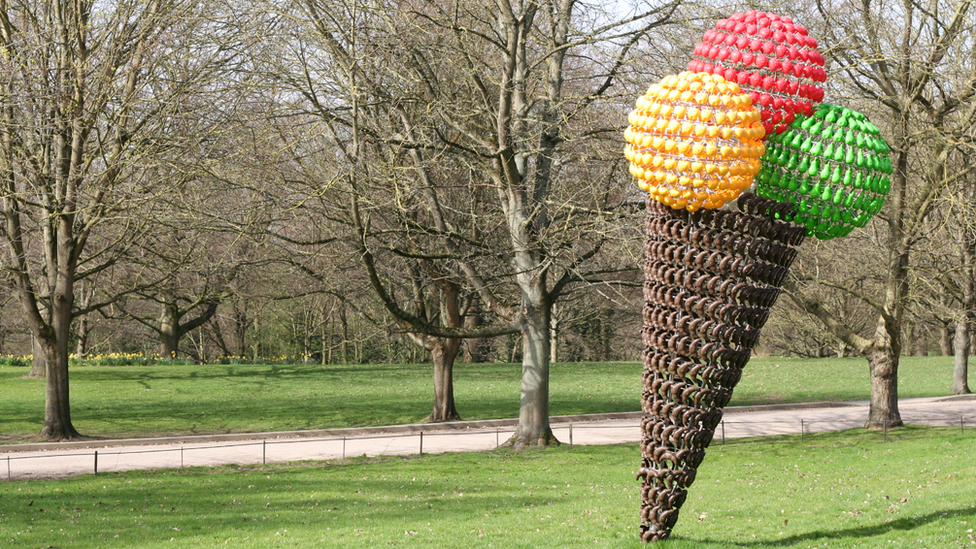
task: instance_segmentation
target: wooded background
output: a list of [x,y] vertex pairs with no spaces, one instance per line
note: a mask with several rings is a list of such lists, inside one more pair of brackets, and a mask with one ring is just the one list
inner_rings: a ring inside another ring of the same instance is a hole
[[976,129],[976,20],[969,0],[831,1],[713,7],[701,2],[624,0],[612,3],[566,0],[303,0],[299,1],[175,0],[78,1],[0,0],[0,170],[5,268],[0,289],[0,354],[34,354],[36,375],[51,375],[70,353],[144,352],[208,361],[220,356],[300,356],[316,363],[425,362],[521,361],[536,379],[547,379],[549,360],[639,360],[643,197],[631,180],[622,153],[625,117],[647,85],[684,68],[703,32],[725,15],[757,7],[792,17],[819,40],[829,75],[826,100],[867,113],[893,149],[892,193],[879,217],[847,238],[804,243],[789,286],[761,336],[761,353],[803,356],[865,356],[880,384],[892,382],[900,354],[969,354],[976,305],[973,146]]

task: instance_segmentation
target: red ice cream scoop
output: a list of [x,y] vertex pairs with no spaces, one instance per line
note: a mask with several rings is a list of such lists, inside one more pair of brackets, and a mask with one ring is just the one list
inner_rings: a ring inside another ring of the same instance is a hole
[[806,28],[793,22],[791,18],[761,11],[750,11],[745,13],[738,13],[717,22],[715,28],[705,32],[703,39],[695,48],[693,60],[688,63],[689,71],[715,74],[738,84],[752,96],[753,104],[760,110],[766,135],[784,132],[797,115],[811,115],[825,95],[820,83],[825,82],[824,58],[817,50],[817,41],[807,34]]

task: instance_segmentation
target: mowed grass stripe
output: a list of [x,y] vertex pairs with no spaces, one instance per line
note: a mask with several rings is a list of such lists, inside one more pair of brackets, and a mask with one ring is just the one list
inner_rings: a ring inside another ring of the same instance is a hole
[[[638,484],[633,475],[640,459],[637,445],[561,447],[515,454],[505,451],[256,467],[230,467],[78,476],[54,481],[0,482],[0,545],[6,548],[144,548],[173,547],[189,549],[218,546],[241,548],[291,547],[506,548],[647,548],[637,541]],[[976,477],[976,430],[911,427],[890,432],[884,444],[881,433],[858,430],[836,433],[756,439],[712,446],[685,503],[672,540],[659,547],[671,549],[712,549],[768,547],[893,548],[959,548],[972,546],[976,507],[972,479]]]
[[[433,394],[431,365],[381,365],[328,366],[306,365],[187,365],[75,367],[70,370],[72,413],[75,425],[85,435],[109,438],[144,437],[161,435],[275,431],[419,423],[431,411]],[[754,358],[748,365],[731,404],[738,405],[820,401],[866,400],[870,394],[867,366],[863,359],[815,359]],[[634,362],[615,363],[555,363],[551,370],[551,414],[558,415],[639,411],[641,364]],[[518,416],[520,364],[461,364],[456,367],[456,396],[458,411],[465,420],[509,418]],[[44,382],[24,379],[27,367],[0,366],[0,442],[25,441],[40,431],[43,418]],[[946,395],[951,384],[952,357],[905,357],[901,364],[899,386],[901,397]]]

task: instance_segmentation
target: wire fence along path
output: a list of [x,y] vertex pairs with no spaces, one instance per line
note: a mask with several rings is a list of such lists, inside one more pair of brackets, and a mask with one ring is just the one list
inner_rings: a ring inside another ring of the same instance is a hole
[[[385,433],[363,434],[354,430],[322,436],[302,436],[293,433],[288,439],[272,433],[238,436],[245,440],[217,441],[180,441],[152,444],[137,440],[113,442],[111,446],[93,447],[97,442],[86,442],[84,448],[71,448],[71,444],[47,450],[19,451],[17,446],[0,447],[0,478],[8,480],[58,477],[71,475],[136,470],[236,464],[262,464],[312,460],[344,459],[355,456],[405,455],[450,452],[491,450],[506,442],[514,432],[513,421],[498,426],[465,428],[432,425],[387,427]],[[787,434],[809,434],[862,427],[867,416],[866,403],[843,403],[830,405],[798,405],[794,407],[729,408],[712,444],[721,444],[728,439]],[[609,444],[638,441],[640,437],[640,414],[634,413],[625,418],[586,421],[587,416],[554,419],[553,432],[560,441],[571,444]],[[904,399],[899,404],[904,423],[956,427],[961,430],[976,429],[976,401],[971,397]],[[878,441],[886,440],[886,433],[881,432]]]

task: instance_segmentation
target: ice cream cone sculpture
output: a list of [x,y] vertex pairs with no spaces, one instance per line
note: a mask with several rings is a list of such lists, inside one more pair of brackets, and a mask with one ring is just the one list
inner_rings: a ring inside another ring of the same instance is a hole
[[772,307],[806,231],[804,227],[776,220],[777,216],[792,214],[794,206],[746,194],[737,200],[737,210],[687,212],[665,206],[649,198],[647,202],[643,326],[642,330],[644,371],[642,382],[642,461],[637,476],[641,482],[641,538],[645,541],[667,539],[719,422]]
[[649,88],[629,115],[624,154],[638,186],[647,192],[644,301],[642,333],[643,351],[641,465],[636,475],[641,482],[640,535],[645,542],[669,538],[711,440],[797,254],[797,247],[808,236],[826,239],[842,236],[863,225],[882,208],[892,168],[881,132],[861,113],[823,102],[824,60],[806,29],[786,17],[753,11],[719,21],[696,48],[688,72],[666,77]]

